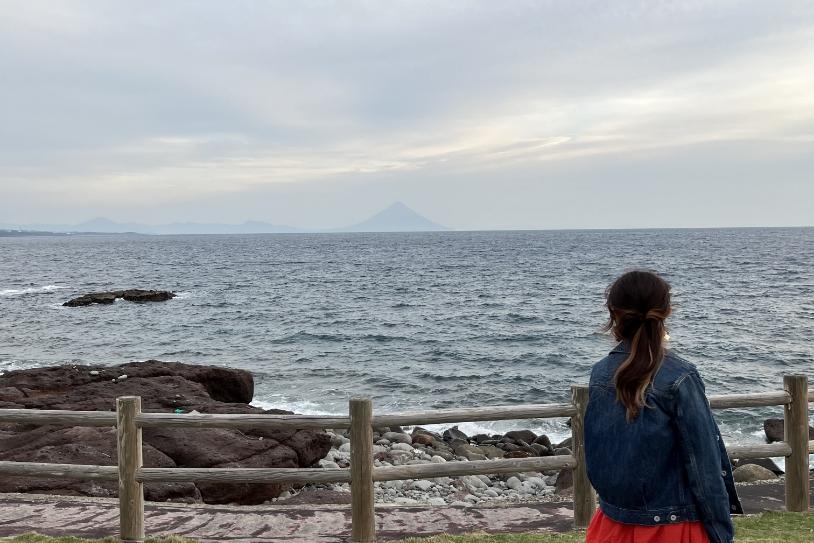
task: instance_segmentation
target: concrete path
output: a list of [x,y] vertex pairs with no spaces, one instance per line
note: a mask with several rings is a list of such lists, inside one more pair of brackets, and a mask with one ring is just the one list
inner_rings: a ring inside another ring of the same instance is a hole
[[[148,536],[176,534],[195,539],[203,543],[226,542],[238,543],[263,542],[328,543],[349,541],[350,529],[349,505],[280,505],[248,507],[149,503],[146,507],[145,520]],[[427,536],[440,533],[464,533],[482,531],[507,533],[514,532],[565,531],[572,528],[571,502],[468,507],[377,506],[377,530],[380,541],[396,540],[412,536]],[[0,494],[0,537],[35,531],[50,535],[70,535],[92,538],[116,535],[118,528],[117,500],[13,494]],[[783,509],[783,486],[775,483],[738,487],[747,513]]]

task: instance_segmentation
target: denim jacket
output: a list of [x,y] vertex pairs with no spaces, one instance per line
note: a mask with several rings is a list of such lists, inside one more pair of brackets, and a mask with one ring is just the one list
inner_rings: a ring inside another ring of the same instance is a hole
[[659,525],[687,521],[702,521],[712,543],[732,543],[733,529],[730,514],[743,512],[735,489],[731,466],[717,425],[711,413],[703,382],[694,365],[668,352],[646,393],[646,405],[632,422],[627,422],[625,409],[616,398],[614,372],[630,353],[624,341],[593,367],[590,380],[588,405],[585,417],[585,450],[588,476],[599,497],[601,510],[610,518],[621,523],[644,525]]

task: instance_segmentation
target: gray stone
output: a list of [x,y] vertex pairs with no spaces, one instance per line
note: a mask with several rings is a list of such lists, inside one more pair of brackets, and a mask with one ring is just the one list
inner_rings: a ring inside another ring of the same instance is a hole
[[542,445],[543,446],[550,450],[552,450],[552,444],[550,440],[547,435],[539,435],[533,442],[533,443]]
[[756,464],[747,464],[736,468],[733,472],[733,477],[736,482],[752,482],[770,480],[778,479],[778,476],[768,469]]
[[388,440],[393,443],[399,443],[412,444],[412,438],[410,435],[391,431],[386,433],[382,435],[382,438]]
[[479,452],[484,455],[489,459],[495,459],[504,457],[505,453],[502,449],[492,445],[481,445],[479,448]]
[[468,441],[468,436],[463,432],[458,429],[458,426],[455,426],[444,431],[443,436],[444,441],[451,441],[457,439],[465,441]]
[[349,443],[349,439],[343,436],[335,434],[330,434],[331,443],[332,447],[337,448],[346,443]]
[[426,492],[431,489],[434,485],[434,483],[428,480],[417,480],[413,482],[411,486],[415,489],[419,490],[423,492]]
[[479,447],[460,440],[454,440],[450,443],[456,455],[464,457],[468,460],[472,461],[475,460],[485,460],[487,459],[486,455],[482,453]]
[[506,486],[514,490],[519,490],[522,486],[522,484],[518,477],[511,476],[506,482]]
[[487,488],[487,484],[485,484],[478,476],[468,475],[470,476],[465,476],[460,479],[465,485],[471,487],[475,489],[483,489]]
[[755,459],[747,459],[743,460],[737,459],[733,460],[732,463],[733,469],[744,465],[751,464],[755,464],[763,467],[771,471],[777,475],[781,475],[785,472],[771,459],[769,458],[759,458]]
[[543,488],[547,487],[545,482],[542,478],[536,477],[530,477],[525,481],[528,482],[532,487],[539,488]]

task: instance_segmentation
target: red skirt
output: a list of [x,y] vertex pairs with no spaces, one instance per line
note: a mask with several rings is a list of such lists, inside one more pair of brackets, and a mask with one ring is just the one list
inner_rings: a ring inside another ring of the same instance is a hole
[[604,515],[601,510],[597,510],[587,530],[586,543],[709,543],[709,539],[701,522],[692,522],[688,521],[658,526],[648,526],[619,523]]

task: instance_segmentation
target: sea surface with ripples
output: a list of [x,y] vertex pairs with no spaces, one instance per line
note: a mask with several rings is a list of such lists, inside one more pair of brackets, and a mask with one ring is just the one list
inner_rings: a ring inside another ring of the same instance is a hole
[[[0,371],[66,363],[115,364],[150,358],[245,368],[255,373],[257,404],[309,413],[343,413],[350,395],[372,395],[377,410],[565,401],[571,383],[586,382],[591,365],[613,346],[600,329],[605,319],[603,292],[614,277],[633,266],[659,270],[673,285],[675,312],[669,323],[672,347],[699,366],[710,394],[780,390],[785,373],[805,373],[814,379],[814,228],[739,229],[239,235],[233,236],[89,236],[0,238]],[[120,300],[110,306],[62,307],[60,303],[85,292],[123,288],[171,289],[181,295],[165,303],[136,304]],[[779,408],[718,411],[728,441],[758,440],[764,416],[782,416]],[[565,435],[564,421],[523,421],[461,425],[470,431],[525,426]]]

